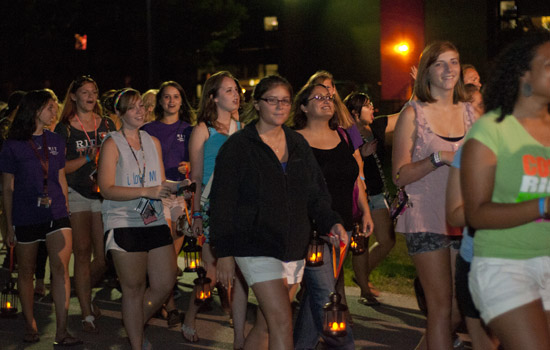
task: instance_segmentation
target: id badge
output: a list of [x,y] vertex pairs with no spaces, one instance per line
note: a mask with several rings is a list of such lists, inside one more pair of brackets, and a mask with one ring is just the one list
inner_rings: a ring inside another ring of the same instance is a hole
[[49,196],[45,195],[42,196],[37,198],[37,207],[48,208],[50,207],[51,203],[51,199]]
[[145,225],[147,225],[158,220],[157,216],[156,215],[155,210],[150,200],[145,198],[141,198],[135,210],[139,212]]

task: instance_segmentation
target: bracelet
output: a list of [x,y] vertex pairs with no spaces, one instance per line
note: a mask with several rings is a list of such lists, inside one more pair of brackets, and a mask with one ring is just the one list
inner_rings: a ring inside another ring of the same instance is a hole
[[91,160],[88,154],[86,154],[85,159],[86,159],[86,163],[89,163]]
[[360,179],[363,181],[365,181],[365,177],[361,176],[360,175]]
[[192,214],[192,218],[201,218],[202,220],[202,214],[199,212],[195,212]]
[[546,206],[546,201],[545,197],[540,197],[538,202],[539,209],[539,213],[540,217],[544,217],[546,212],[545,208]]
[[434,169],[438,168],[444,165],[444,163],[441,159],[441,151],[437,152],[431,153],[430,160]]

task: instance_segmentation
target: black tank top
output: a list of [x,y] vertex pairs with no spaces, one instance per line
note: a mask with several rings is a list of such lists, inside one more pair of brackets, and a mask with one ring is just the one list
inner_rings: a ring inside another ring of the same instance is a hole
[[355,182],[358,176],[359,170],[357,163],[353,155],[353,147],[350,147],[338,132],[340,138],[340,142],[335,148],[327,150],[312,148],[314,154],[320,166],[326,181],[329,192],[332,198],[332,209],[340,214],[344,222],[344,226],[347,231],[351,230],[353,226],[352,206],[353,200],[353,191]]

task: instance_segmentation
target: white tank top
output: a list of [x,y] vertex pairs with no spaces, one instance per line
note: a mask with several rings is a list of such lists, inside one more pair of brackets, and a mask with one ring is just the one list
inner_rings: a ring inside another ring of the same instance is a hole
[[[140,131],[142,146],[141,150],[133,150],[133,154],[128,143],[121,132],[116,131],[108,134],[114,141],[118,149],[119,157],[116,168],[115,183],[116,186],[130,187],[141,187],[140,178],[140,169],[143,173],[143,160],[145,159],[144,187],[153,187],[161,184],[161,176],[158,155],[155,145],[151,136],[146,131]],[[146,225],[145,225],[141,216],[135,209],[141,199],[132,199],[134,200],[122,201],[104,200],[102,206],[102,213],[105,233],[114,228],[141,227],[156,226],[166,224],[164,216],[162,202],[159,200],[150,200],[153,206],[158,220]]]

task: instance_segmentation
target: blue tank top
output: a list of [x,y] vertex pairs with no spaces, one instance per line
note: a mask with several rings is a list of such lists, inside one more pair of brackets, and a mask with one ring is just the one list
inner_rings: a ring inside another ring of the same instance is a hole
[[[220,148],[223,145],[230,135],[227,135],[218,133],[214,127],[208,127],[209,137],[206,141],[204,145],[203,173],[202,184],[206,185],[214,171],[215,163],[216,158]],[[239,122],[237,122],[237,130],[240,130],[241,127]]]

